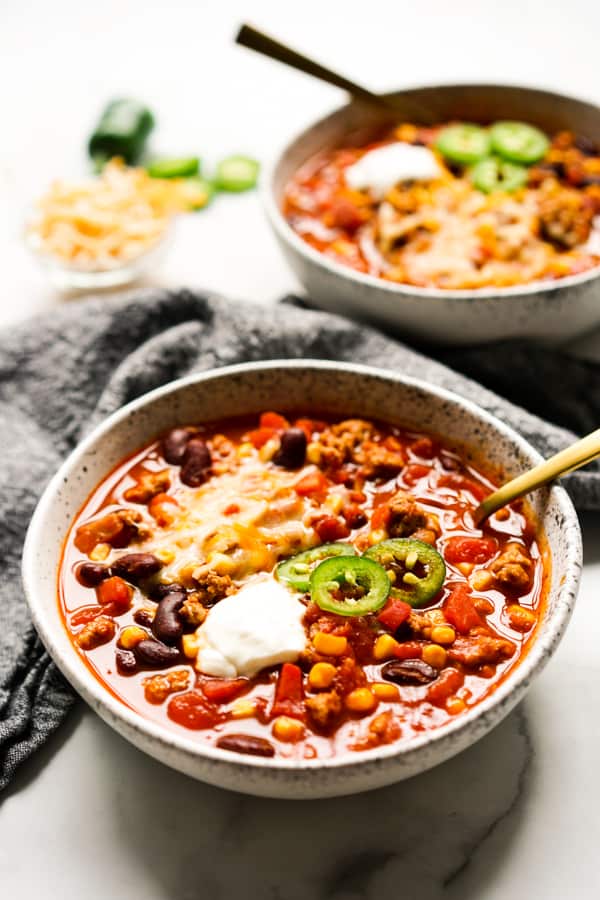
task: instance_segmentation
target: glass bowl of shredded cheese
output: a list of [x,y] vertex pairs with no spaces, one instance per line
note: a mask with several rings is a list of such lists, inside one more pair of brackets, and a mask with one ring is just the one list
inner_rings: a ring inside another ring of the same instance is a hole
[[77,182],[57,180],[38,202],[34,212],[26,227],[26,241],[56,286],[64,290],[90,289],[116,286],[132,282],[155,265],[163,251],[175,215],[191,208],[188,186],[175,179],[151,178],[144,169],[129,167],[119,160],[111,160],[98,176],[85,178]]

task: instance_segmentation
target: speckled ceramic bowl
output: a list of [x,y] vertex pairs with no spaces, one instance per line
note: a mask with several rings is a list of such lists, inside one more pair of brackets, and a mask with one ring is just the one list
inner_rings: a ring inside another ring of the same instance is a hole
[[391,95],[397,103],[397,113],[390,116],[384,111],[353,101],[297,135],[286,147],[262,180],[262,191],[267,215],[283,252],[311,299],[323,308],[391,328],[400,333],[446,344],[472,344],[519,336],[536,338],[551,344],[577,336],[600,323],[600,268],[554,281],[538,282],[518,287],[469,290],[445,290],[402,285],[360,273],[331,260],[308,245],[289,227],[280,210],[285,185],[306,161],[318,153],[347,144],[365,144],[383,124],[413,121],[425,124],[455,120],[487,123],[503,119],[515,119],[529,122],[552,134],[564,128],[600,141],[600,107],[582,101],[541,90],[495,85],[446,85],[400,91]]
[[179,425],[229,416],[260,412],[267,408],[316,410],[378,418],[443,435],[475,460],[482,459],[512,477],[540,460],[536,451],[508,427],[472,403],[446,391],[404,376],[355,365],[313,361],[287,361],[241,365],[192,376],[151,392],[114,413],[73,451],[46,489],[30,524],[23,556],[23,579],[34,622],[46,647],[68,680],[99,715],[133,744],[172,767],[207,782],[246,793],[276,797],[311,798],[347,794],[385,785],[421,772],[454,755],[484,735],[514,707],[555,650],[567,624],[577,592],[581,563],[580,531],[573,507],[562,487],[537,492],[532,502],[551,552],[552,570],[547,606],[534,644],[514,673],[475,708],[444,727],[408,741],[334,759],[295,761],[246,757],[195,743],[193,739],[144,718],[117,700],[96,679],[74,649],[62,622],[57,601],[57,574],[64,537],[74,517],[92,490],[116,464],[166,429]]

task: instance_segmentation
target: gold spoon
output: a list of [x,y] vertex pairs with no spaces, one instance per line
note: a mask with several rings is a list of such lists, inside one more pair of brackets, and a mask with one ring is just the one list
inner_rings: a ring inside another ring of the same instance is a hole
[[[282,63],[344,90],[354,97],[380,108],[390,114],[396,110],[399,101],[393,96],[378,94],[326,67],[246,23],[241,25],[235,39],[236,43],[274,60]],[[402,114],[407,120],[411,119],[425,123],[435,120],[435,116],[421,103],[408,96],[401,98]]]
[[561,476],[589,463],[600,455],[600,428],[536,466],[508,482],[481,502],[475,511],[473,517],[478,526],[489,516],[500,508]]

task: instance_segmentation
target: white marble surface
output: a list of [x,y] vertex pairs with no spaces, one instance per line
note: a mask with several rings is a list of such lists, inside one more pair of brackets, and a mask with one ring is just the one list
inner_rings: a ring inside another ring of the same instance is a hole
[[[384,900],[388,898],[470,900],[595,898],[599,896],[600,788],[598,783],[600,588],[600,516],[584,517],[586,560],[581,596],[566,639],[520,709],[476,747],[428,774],[379,792],[345,799],[296,804],[240,797],[190,781],[138,753],[82,707],[43,751],[21,770],[0,806],[0,896],[17,900],[42,896],[73,900],[114,897],[132,900],[263,898],[267,900]],[[600,99],[597,59],[600,7],[595,0],[506,0],[501,6],[479,0],[431,0],[425,5],[370,0],[369,4],[242,2],[102,2],[4,0],[0,5],[0,77],[4,126],[0,145],[0,257],[2,264],[1,325],[64,302],[51,291],[21,245],[20,228],[27,207],[52,176],[83,170],[82,143],[104,99],[124,91],[146,98],[160,118],[156,147],[177,153],[199,148],[207,160],[239,150],[266,158],[287,135],[339,101],[337,92],[230,46],[231,33],[244,16],[376,89],[437,80],[498,80],[536,84]],[[171,285],[192,284],[264,302],[296,287],[269,234],[255,195],[220,199],[209,212],[186,219],[170,256],[154,280]],[[598,340],[582,346],[596,356]]]

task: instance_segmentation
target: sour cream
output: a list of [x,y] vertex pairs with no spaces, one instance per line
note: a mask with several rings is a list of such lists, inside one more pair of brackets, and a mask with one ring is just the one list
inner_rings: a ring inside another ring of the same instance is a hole
[[195,667],[205,674],[224,677],[252,676],[265,667],[296,660],[306,645],[306,637],[302,622],[306,607],[289,591],[272,577],[252,584],[218,602],[209,612],[205,621],[197,630],[199,648]]
[[396,142],[370,151],[345,170],[345,180],[350,188],[358,190],[369,190],[376,199],[382,199],[392,187],[401,181],[412,180],[427,181],[440,177],[442,170],[434,154],[428,148],[401,142]]

